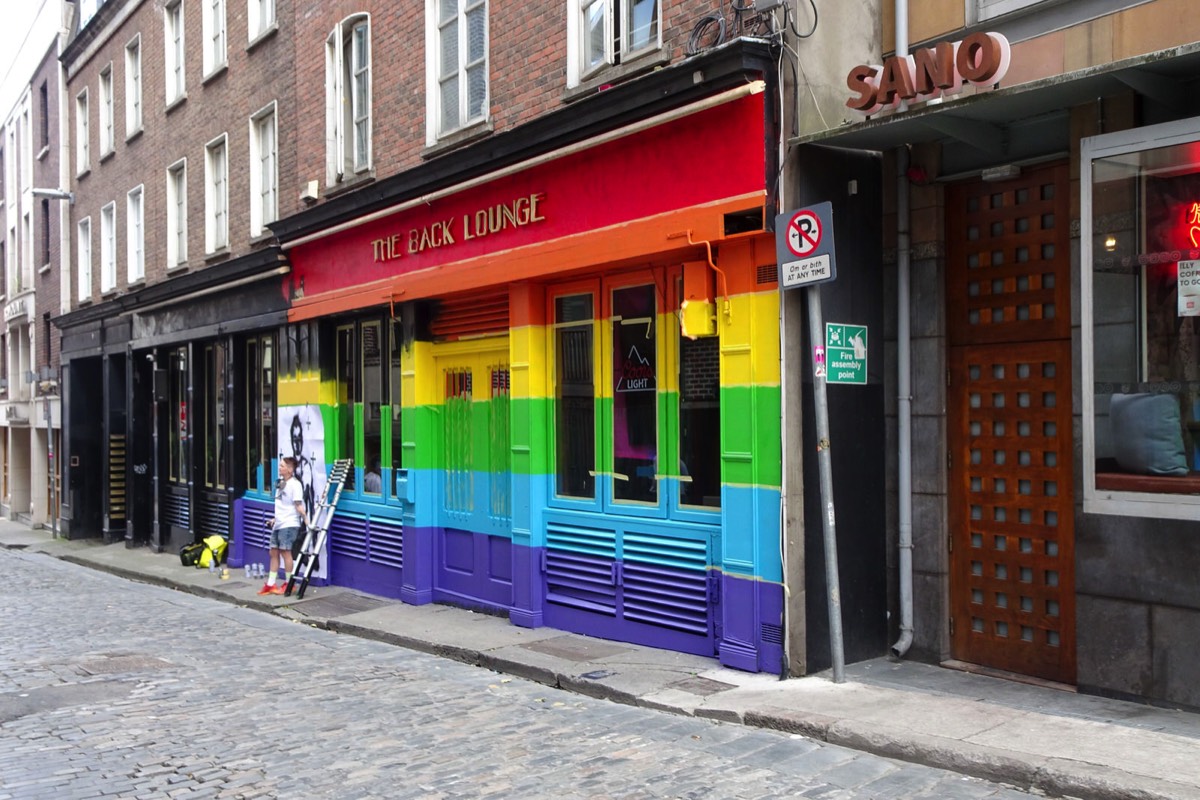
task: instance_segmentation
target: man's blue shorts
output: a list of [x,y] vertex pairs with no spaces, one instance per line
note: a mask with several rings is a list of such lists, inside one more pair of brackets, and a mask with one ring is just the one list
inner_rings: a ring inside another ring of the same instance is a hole
[[300,531],[300,527],[288,527],[286,528],[273,529],[270,535],[270,548],[290,551]]

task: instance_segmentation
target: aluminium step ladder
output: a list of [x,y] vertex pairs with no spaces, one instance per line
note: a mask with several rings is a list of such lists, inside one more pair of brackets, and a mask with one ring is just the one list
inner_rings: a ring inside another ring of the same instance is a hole
[[337,505],[346,480],[353,463],[351,459],[335,460],[328,477],[326,486],[306,531],[302,548],[285,588],[284,596],[291,596],[296,588],[298,600],[303,598],[313,572],[317,568],[318,558],[326,539],[328,528]]

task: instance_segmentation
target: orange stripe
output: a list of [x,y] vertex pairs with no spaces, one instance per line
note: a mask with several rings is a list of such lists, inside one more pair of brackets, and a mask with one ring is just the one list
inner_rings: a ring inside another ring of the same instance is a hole
[[[413,272],[297,300],[289,311],[289,320],[295,322],[369,306],[427,298],[477,288],[551,276],[564,277],[571,273],[603,267],[624,267],[662,259],[694,260],[705,248],[688,246],[686,232],[691,230],[693,241],[707,240],[716,245],[723,240],[724,215],[762,205],[765,193],[761,191],[574,235]],[[738,268],[736,272],[749,274],[735,281],[730,275],[730,293],[754,291],[754,269]],[[735,260],[751,262],[761,259],[747,234],[737,236],[738,241],[747,241],[748,253]]]

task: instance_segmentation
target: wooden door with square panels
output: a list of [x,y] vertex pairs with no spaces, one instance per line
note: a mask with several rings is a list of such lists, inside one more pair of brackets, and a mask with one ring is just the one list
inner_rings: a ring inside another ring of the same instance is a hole
[[1071,385],[1069,209],[1067,165],[1061,163],[1031,169],[1008,182],[968,182],[947,186],[947,303],[949,342],[948,428],[951,649],[955,660],[1068,684],[1075,681],[1072,392]]

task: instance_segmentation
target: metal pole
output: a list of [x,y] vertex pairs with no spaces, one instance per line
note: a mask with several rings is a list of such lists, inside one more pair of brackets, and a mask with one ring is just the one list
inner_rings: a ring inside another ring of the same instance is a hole
[[[843,683],[845,679],[843,640],[832,471],[826,375],[824,369],[815,369],[813,386],[821,501],[825,512],[822,519],[824,545],[831,656],[834,683]],[[810,342],[814,348],[824,347],[824,327],[819,286],[811,286],[806,289],[809,316]]]
[[56,539],[58,535],[57,526],[57,495],[56,486],[57,482],[54,441],[54,430],[52,425],[51,396],[47,394],[44,399],[45,405],[45,418],[47,426],[47,437],[48,459],[51,504],[50,515],[52,539]]

